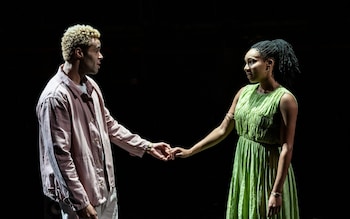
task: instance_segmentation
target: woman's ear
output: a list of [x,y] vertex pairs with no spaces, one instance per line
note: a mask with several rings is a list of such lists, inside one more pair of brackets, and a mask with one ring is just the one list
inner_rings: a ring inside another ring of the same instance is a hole
[[267,62],[266,66],[266,70],[268,70],[268,69],[273,67],[274,63],[274,60],[273,59],[269,59],[265,62]]
[[268,59],[267,61],[269,65],[273,65],[274,64],[274,60],[272,59]]

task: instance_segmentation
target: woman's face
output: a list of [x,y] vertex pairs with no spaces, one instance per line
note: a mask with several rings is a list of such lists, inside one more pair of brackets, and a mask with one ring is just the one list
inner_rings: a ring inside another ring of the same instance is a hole
[[271,75],[272,71],[271,67],[268,61],[262,59],[260,53],[255,49],[250,49],[246,54],[244,59],[245,63],[244,70],[248,79],[251,83],[255,83],[264,80]]

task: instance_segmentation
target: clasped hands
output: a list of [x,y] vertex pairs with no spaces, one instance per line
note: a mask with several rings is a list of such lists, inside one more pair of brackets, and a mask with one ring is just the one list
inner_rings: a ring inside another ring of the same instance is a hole
[[173,147],[173,148],[168,144],[164,142],[160,142],[156,143],[153,143],[152,146],[147,152],[148,153],[154,157],[161,160],[166,161],[173,160],[177,157],[181,157],[183,158],[188,156],[189,154],[189,150],[181,147]]

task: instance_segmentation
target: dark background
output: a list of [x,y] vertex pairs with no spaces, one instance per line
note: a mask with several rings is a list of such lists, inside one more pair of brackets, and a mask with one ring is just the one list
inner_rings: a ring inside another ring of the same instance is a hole
[[[298,3],[249,2],[239,4],[235,1],[139,1],[117,2],[87,2],[48,4],[30,2],[4,8],[10,15],[2,15],[3,70],[3,100],[8,126],[4,132],[6,153],[4,157],[4,188],[9,208],[13,217],[55,218],[49,210],[52,204],[42,195],[38,162],[36,101],[47,80],[54,74],[61,63],[60,39],[66,27],[78,23],[91,24],[102,32],[102,51],[104,58],[100,72],[94,77],[104,92],[107,105],[117,120],[131,130],[152,141],[165,141],[174,145],[189,147],[220,123],[227,110],[236,91],[247,82],[243,69],[243,56],[253,42],[263,39],[284,38],[292,44],[299,59],[302,71],[296,92],[300,108],[293,160],[293,165],[297,179],[302,219],[324,219],[347,214],[343,199],[348,193],[348,186],[345,181],[349,143],[349,117],[348,106],[349,52],[350,46],[348,30],[350,21],[346,7],[336,2],[306,6]],[[230,180],[236,137],[233,133],[218,146],[189,158],[166,162],[160,161],[146,155],[142,159],[130,156],[124,150],[114,147],[121,219],[224,219],[228,185]]]

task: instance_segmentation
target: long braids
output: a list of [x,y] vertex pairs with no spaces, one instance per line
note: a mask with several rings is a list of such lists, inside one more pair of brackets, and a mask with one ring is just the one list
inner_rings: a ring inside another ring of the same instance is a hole
[[271,58],[275,60],[275,67],[273,71],[274,76],[275,80],[287,88],[292,89],[296,77],[301,73],[298,60],[294,52],[292,45],[286,41],[282,39],[276,39],[274,40],[266,40],[258,42],[252,45],[251,48],[257,49],[261,55],[264,60]]

